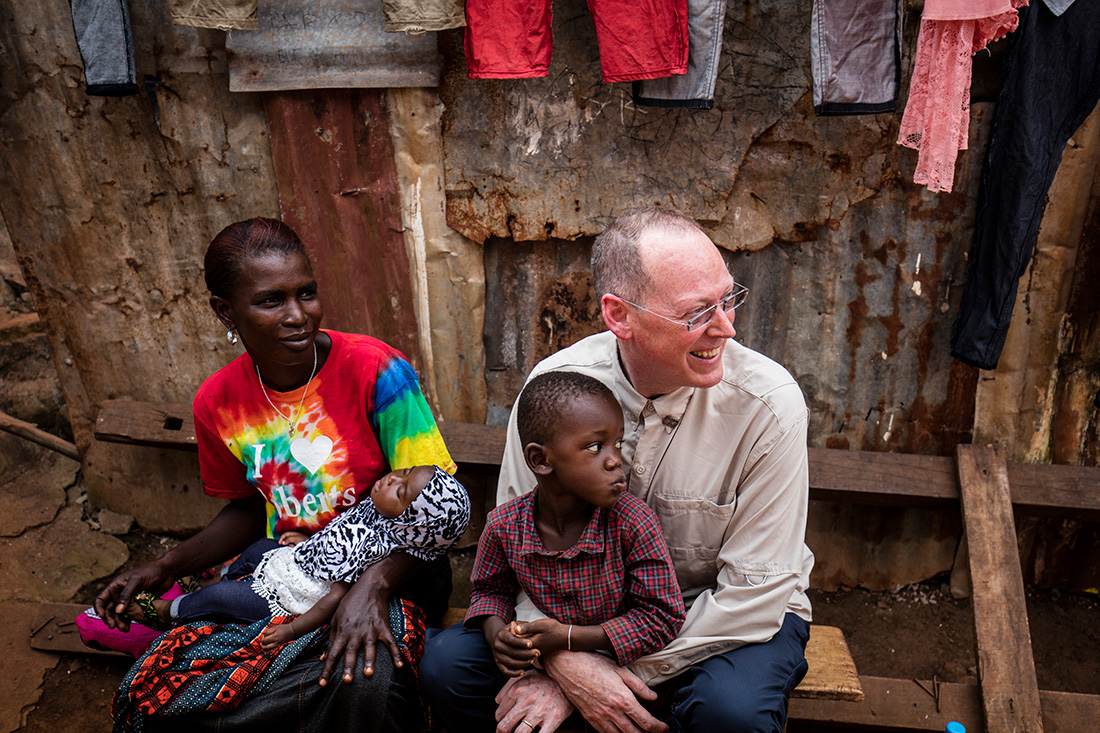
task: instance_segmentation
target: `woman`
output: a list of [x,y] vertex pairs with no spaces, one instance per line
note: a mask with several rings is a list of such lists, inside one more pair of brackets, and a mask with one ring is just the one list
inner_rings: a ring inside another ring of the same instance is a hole
[[[434,463],[453,473],[454,467],[410,365],[399,352],[373,338],[320,330],[323,312],[308,256],[294,230],[277,220],[257,218],[230,225],[214,238],[205,256],[205,276],[212,307],[232,343],[241,342],[246,352],[203,382],[193,403],[204,492],[230,501],[207,527],[160,558],[116,577],[95,599],[95,611],[113,628],[126,628],[125,607],[139,591],[165,592],[174,581],[229,559],[263,536],[314,532],[344,510],[366,498],[375,481],[393,469]],[[250,696],[227,713],[147,720],[189,729],[246,727],[269,722],[277,729],[326,730],[405,730],[419,717],[414,690],[390,625],[390,597],[417,572],[435,571],[434,576],[408,585],[436,591],[416,600],[445,608],[450,568],[432,568],[408,554],[396,553],[367,569],[343,598],[330,625],[328,647],[322,659],[303,653],[261,694]],[[327,684],[335,670],[347,684]]]

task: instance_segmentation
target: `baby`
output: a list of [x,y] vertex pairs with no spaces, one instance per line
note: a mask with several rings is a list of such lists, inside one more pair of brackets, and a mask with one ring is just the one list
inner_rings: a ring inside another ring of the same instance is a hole
[[463,485],[437,466],[420,466],[390,472],[372,486],[370,497],[340,514],[318,532],[291,545],[265,539],[252,544],[227,568],[225,579],[169,601],[145,596],[132,602],[126,613],[145,623],[178,624],[200,619],[252,622],[270,616],[302,615],[288,623],[266,629],[261,644],[269,650],[328,623],[346,592],[366,568],[400,550],[427,562],[444,553],[464,533],[470,518],[470,502]]

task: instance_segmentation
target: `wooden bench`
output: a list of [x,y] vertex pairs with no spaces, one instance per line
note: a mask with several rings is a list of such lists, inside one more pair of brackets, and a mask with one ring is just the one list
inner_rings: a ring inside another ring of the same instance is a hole
[[[996,448],[960,445],[955,458],[810,448],[809,453],[810,497],[818,499],[892,506],[924,506],[962,509],[968,545],[975,549],[968,557],[973,586],[980,687],[900,679],[858,677],[841,631],[813,625],[809,649],[810,673],[795,693],[790,710],[791,720],[810,720],[845,726],[942,731],[948,720],[959,720],[970,730],[1000,732],[1050,730],[1087,731],[1100,716],[1100,696],[1038,691],[1024,604],[1022,577],[1015,541],[1014,512],[1100,520],[1100,469],[1012,463]],[[194,450],[195,438],[189,405],[112,401],[102,403],[95,433],[100,441]],[[500,466],[505,434],[503,427],[443,422],[439,428],[461,470],[490,475]]]

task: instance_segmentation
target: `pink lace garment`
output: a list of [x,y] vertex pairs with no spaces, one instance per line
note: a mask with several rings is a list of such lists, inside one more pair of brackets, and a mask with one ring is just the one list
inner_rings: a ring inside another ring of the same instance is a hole
[[952,190],[957,151],[967,149],[968,139],[972,55],[1016,29],[1018,22],[1017,8],[1027,5],[1028,0],[926,0],[920,26],[915,60],[908,98],[896,143],[919,151],[913,182],[926,186],[933,192],[948,192]]

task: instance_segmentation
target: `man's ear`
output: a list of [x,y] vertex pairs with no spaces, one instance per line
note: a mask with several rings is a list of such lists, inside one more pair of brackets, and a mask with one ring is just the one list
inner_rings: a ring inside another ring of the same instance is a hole
[[230,305],[227,300],[218,296],[211,296],[209,303],[212,309],[221,323],[229,330],[235,329],[235,324],[233,319]]
[[607,293],[602,296],[600,302],[602,315],[609,330],[619,339],[632,339],[632,326],[628,319],[629,307],[620,297]]
[[543,476],[549,475],[553,470],[553,468],[549,461],[546,448],[541,444],[533,442],[527,444],[524,448],[524,457],[528,466],[536,475]]

